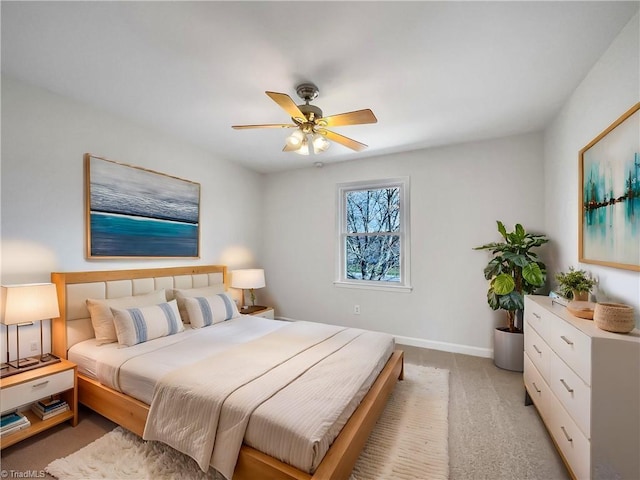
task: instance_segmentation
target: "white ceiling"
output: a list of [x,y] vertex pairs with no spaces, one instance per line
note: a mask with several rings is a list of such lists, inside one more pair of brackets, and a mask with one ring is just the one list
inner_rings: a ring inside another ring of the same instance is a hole
[[[639,2],[311,2],[1,2],[2,72],[172,134],[260,172],[272,172],[363,157],[539,130],[548,122],[638,9]],[[232,124],[289,123],[288,115],[263,93],[267,90],[286,93],[299,103],[294,87],[305,80],[317,84],[321,94],[314,102],[328,115],[371,107],[378,119],[378,124],[334,128],[336,132],[369,145],[367,150],[357,153],[337,144],[317,157],[281,152],[288,130],[272,129],[235,131]]]

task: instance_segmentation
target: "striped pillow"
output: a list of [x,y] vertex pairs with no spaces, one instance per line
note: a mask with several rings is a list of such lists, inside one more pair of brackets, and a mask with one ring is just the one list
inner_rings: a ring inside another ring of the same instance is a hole
[[184,326],[180,318],[176,301],[173,300],[169,302],[150,306],[135,308],[121,309],[111,308],[114,316],[114,321],[118,342],[122,345],[130,346],[150,340],[161,337],[174,334],[184,330]]
[[194,328],[200,328],[241,316],[233,299],[227,293],[223,293],[208,297],[195,297],[185,298],[185,304],[191,323]]
[[188,324],[190,321],[185,304],[185,298],[190,297],[195,297],[199,296],[206,297],[211,296],[225,292],[225,288],[224,284],[219,284],[206,287],[202,287],[189,289],[173,289],[173,294],[178,304],[178,307],[183,323]]

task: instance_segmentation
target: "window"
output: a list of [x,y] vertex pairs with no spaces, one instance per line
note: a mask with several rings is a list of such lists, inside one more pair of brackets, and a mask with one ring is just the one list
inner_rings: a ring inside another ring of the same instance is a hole
[[366,288],[401,289],[410,289],[409,264],[409,178],[401,178],[343,184],[338,185],[339,224],[337,285]]

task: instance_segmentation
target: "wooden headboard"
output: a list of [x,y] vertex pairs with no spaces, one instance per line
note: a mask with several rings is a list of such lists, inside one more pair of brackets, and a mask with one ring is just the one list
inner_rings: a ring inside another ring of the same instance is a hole
[[229,279],[226,265],[205,265],[203,266],[175,267],[128,270],[113,270],[74,272],[55,272],[51,274],[51,281],[56,285],[61,316],[52,320],[52,353],[61,358],[67,358],[67,352],[70,347],[79,342],[94,337],[94,333],[86,303],[86,298],[113,298],[144,294],[160,289],[166,289],[168,300],[172,300],[172,289],[177,288],[185,289],[224,284],[225,290],[229,288]]

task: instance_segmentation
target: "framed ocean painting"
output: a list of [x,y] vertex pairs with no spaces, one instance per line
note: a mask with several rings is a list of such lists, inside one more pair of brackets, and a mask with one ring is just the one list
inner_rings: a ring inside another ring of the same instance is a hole
[[640,271],[640,103],[637,103],[579,152],[580,182],[579,245],[579,261],[630,270]]
[[115,162],[85,153],[87,257],[93,259],[106,258],[199,257],[199,246],[200,184],[141,168]]

